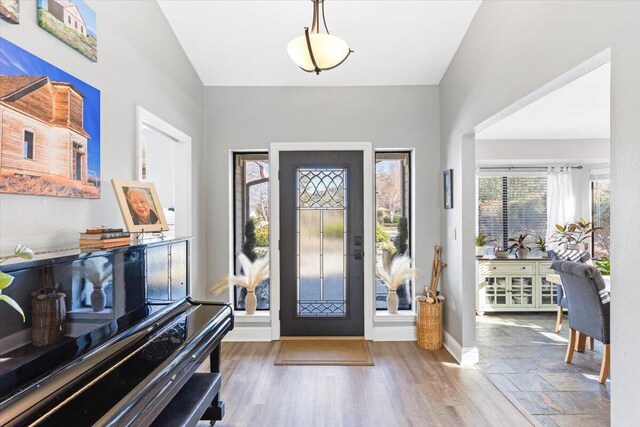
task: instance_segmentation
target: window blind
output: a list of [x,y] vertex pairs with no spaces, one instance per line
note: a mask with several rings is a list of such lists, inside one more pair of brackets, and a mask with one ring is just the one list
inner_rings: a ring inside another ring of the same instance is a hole
[[479,176],[478,181],[478,230],[487,235],[496,246],[504,248],[508,247],[508,238],[516,238],[520,234],[528,234],[535,238],[546,235],[547,217],[546,207],[547,187],[546,177],[540,176]]

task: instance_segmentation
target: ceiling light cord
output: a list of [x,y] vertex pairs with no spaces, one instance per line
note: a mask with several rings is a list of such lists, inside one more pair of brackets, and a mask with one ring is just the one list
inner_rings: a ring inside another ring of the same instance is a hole
[[327,26],[326,21],[324,7],[324,1],[322,1],[322,14],[323,22],[325,29],[326,33],[329,34],[331,34],[330,33]]

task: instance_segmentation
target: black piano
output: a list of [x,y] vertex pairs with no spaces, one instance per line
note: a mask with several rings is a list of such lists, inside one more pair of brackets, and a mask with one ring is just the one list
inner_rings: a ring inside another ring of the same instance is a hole
[[[188,259],[189,240],[177,240],[141,244],[91,253],[77,252],[5,266],[1,270],[15,277],[14,283],[3,291],[18,301],[27,314],[27,322],[16,324],[4,322],[17,318],[1,305],[0,341],[25,335],[24,330],[15,333],[16,328],[27,328],[33,320],[27,303],[32,291],[46,284],[65,294],[66,315],[65,334],[58,342],[38,347],[28,343],[0,355],[0,426],[40,425],[45,426],[171,426],[194,425],[200,420],[220,421],[224,414],[224,405],[220,398],[220,347],[222,338],[233,328],[232,310],[228,304],[196,301],[189,297]],[[107,296],[100,307],[91,306],[90,292],[96,287],[88,281],[92,277],[106,277],[99,287]],[[210,372],[195,372],[207,358],[210,362]],[[104,269],[101,275],[82,274],[83,269]]]

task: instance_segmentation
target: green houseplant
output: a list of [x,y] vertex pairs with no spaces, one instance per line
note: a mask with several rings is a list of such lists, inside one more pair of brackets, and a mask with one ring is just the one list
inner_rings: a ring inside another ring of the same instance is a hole
[[516,238],[509,238],[508,241],[513,243],[509,247],[509,251],[512,252],[515,250],[519,259],[527,258],[528,252],[530,251],[530,247],[527,246],[526,239],[530,236],[527,234],[521,234]]
[[[6,303],[20,313],[24,323],[26,320],[25,314],[17,302],[8,296],[2,294],[2,290],[10,286],[14,279],[14,277],[6,273],[0,271],[0,300]],[[34,252],[29,248],[19,244],[15,248],[13,255],[2,258],[0,258],[0,264],[12,258],[21,258],[27,260],[34,258]]]
[[551,243],[555,243],[565,247],[566,250],[581,250],[583,245],[584,250],[588,250],[588,241],[593,235],[595,231],[602,229],[602,227],[593,227],[591,223],[583,218],[578,220],[564,225],[556,224],[556,231],[552,236]]
[[547,249],[547,244],[546,239],[542,236],[539,235],[534,243],[539,251],[541,252],[541,256],[544,258],[548,258]]
[[475,239],[476,253],[476,257],[480,257],[484,256],[484,253],[485,247],[490,241],[488,235],[482,232],[479,232]]
[[603,256],[602,260],[597,261],[599,260],[594,261],[595,266],[599,269],[602,275],[609,276],[610,274],[610,259]]

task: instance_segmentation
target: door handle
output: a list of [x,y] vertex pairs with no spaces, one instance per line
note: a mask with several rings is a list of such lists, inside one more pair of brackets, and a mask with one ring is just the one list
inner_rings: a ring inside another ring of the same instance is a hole
[[358,260],[362,260],[364,254],[362,250],[355,250],[353,254],[350,255],[354,257],[354,259]]

